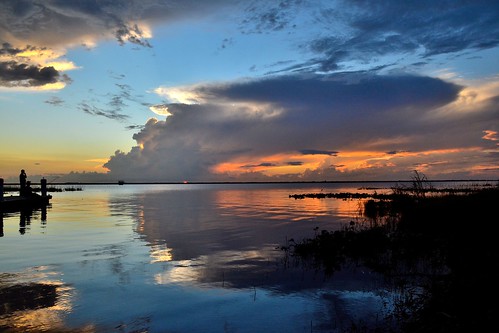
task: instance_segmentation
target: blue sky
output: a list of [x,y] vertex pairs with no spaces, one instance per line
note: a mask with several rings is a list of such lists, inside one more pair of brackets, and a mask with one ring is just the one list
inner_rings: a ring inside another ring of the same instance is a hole
[[415,169],[434,179],[499,179],[499,4],[495,1],[224,1],[180,1],[158,0],[134,1],[21,1],[0,1],[0,117],[3,126],[0,135],[0,177],[14,182],[21,167],[27,170],[29,177],[44,177],[52,181],[126,181],[335,180],[384,180],[409,179]]

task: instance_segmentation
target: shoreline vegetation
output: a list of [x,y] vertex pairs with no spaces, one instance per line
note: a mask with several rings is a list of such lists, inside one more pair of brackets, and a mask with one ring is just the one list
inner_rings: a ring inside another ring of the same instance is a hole
[[301,199],[309,198],[318,199],[332,198],[351,199],[358,198],[365,199],[363,218],[360,222],[352,221],[339,231],[315,230],[315,237],[296,242],[292,240],[280,248],[285,252],[286,258],[294,258],[295,264],[325,272],[329,276],[348,267],[363,267],[380,274],[389,282],[396,297],[389,313],[372,328],[362,323],[352,323],[349,332],[466,332],[485,331],[494,326],[499,315],[499,306],[496,301],[499,277],[497,270],[499,251],[497,247],[499,184],[480,187],[435,190],[425,176],[416,172],[410,187],[394,187],[390,194],[343,193],[331,194],[318,193],[314,194],[290,195],[290,198]]
[[[53,186],[47,186],[47,192],[54,192],[75,191],[82,191],[83,189],[82,187],[72,186],[61,187]],[[19,186],[15,185],[8,185],[3,187],[3,191],[6,193],[17,192],[19,192],[20,188]],[[41,192],[41,187],[33,187],[32,190],[34,192]]]

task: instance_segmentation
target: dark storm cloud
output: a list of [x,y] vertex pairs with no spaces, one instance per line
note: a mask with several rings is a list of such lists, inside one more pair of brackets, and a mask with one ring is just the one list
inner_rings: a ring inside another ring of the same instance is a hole
[[309,117],[311,121],[322,122],[326,116],[333,117],[338,114],[342,117],[371,116],[378,114],[390,109],[402,106],[433,107],[446,104],[454,100],[462,87],[439,79],[407,75],[391,76],[377,76],[361,74],[350,73],[327,76],[311,75],[300,75],[278,76],[257,81],[239,82],[226,85],[210,85],[197,87],[196,92],[208,97],[215,96],[220,99],[225,99],[235,101],[253,101],[277,103],[281,106],[297,109],[304,108],[302,113],[297,112],[295,116],[302,118]]
[[17,48],[14,47],[9,43],[4,42],[3,44],[2,42],[2,46],[0,49],[0,55],[15,55],[20,53],[24,50]]
[[51,66],[45,67],[36,66],[22,63],[17,63],[14,61],[9,61],[7,62],[0,62],[0,85],[11,87],[16,86],[31,87],[42,86],[51,83],[57,82],[60,76],[59,72]]
[[36,47],[28,45],[21,48],[12,46],[10,43],[4,42],[0,49],[0,56],[5,60],[0,62],[0,85],[7,87],[37,87],[60,81],[68,83],[72,81],[65,75],[61,75],[60,72],[51,66],[45,66],[29,63],[29,58],[20,56],[25,53],[39,53],[47,51],[44,47]]
[[[364,145],[384,139],[388,142],[378,147],[384,151],[416,149],[425,142],[420,141],[397,143],[396,138],[401,135],[418,137],[426,135],[427,131],[441,127],[445,120],[429,123],[424,119],[434,110],[455,101],[462,87],[438,79],[412,76],[381,76],[345,74],[346,75],[314,76],[310,75],[282,76],[268,79],[197,86],[190,90],[205,101],[195,105],[177,104],[168,104],[168,111],[172,114],[163,121],[151,120],[133,137],[142,148],[135,147],[129,153],[117,152],[106,165],[116,177],[132,178],[138,175],[133,173],[141,170],[142,174],[152,178],[175,181],[183,179],[196,180],[207,180],[216,177],[210,172],[213,166],[235,158],[263,158],[277,154],[295,154],[297,150],[303,154],[325,154],[332,158],[340,151],[352,149],[360,143]],[[271,166],[261,162],[245,165],[254,167]],[[433,147],[444,147],[447,143],[434,142]]]

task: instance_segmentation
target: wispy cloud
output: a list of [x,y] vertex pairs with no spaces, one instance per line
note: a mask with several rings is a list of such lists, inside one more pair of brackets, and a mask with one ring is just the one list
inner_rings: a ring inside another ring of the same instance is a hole
[[425,60],[438,55],[459,54],[471,50],[488,49],[499,45],[499,4],[488,1],[463,1],[441,2],[428,1],[404,2],[393,0],[380,2],[372,1],[349,1],[344,0],[319,2],[291,1],[264,4],[256,3],[247,7],[248,17],[241,22],[241,30],[246,33],[261,34],[286,28],[286,32],[300,36],[299,32],[312,25],[315,30],[315,36],[303,37],[302,48],[311,55],[307,62],[298,62],[282,69],[286,71],[317,71],[326,72],[346,70],[353,62],[370,70],[380,69],[385,67],[378,67],[380,58],[386,57],[391,59],[393,65],[406,60],[407,56],[413,56],[415,66],[422,64]]
[[53,96],[48,99],[49,100],[43,101],[46,103],[55,106],[61,106],[65,103],[64,100],[56,96]]
[[90,115],[97,116],[101,116],[110,119],[120,121],[124,121],[128,119],[129,117],[128,115],[120,113],[118,110],[114,109],[106,109],[100,108],[87,102],[82,102],[78,104],[78,109]]

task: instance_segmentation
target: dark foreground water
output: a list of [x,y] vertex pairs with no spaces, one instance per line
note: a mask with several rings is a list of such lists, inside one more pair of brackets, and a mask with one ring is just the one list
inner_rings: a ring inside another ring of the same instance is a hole
[[346,271],[327,278],[320,272],[298,265],[282,251],[276,248],[289,242],[313,236],[315,228],[332,230],[361,219],[362,201],[331,199],[290,199],[289,194],[303,193],[387,190],[392,184],[356,184],[150,185],[108,185],[83,186],[83,191],[53,193],[52,205],[45,211],[3,214],[0,229],[0,331],[13,332],[268,332],[341,332],[353,323],[373,323],[389,311],[392,292],[384,285],[381,278],[361,269]]

